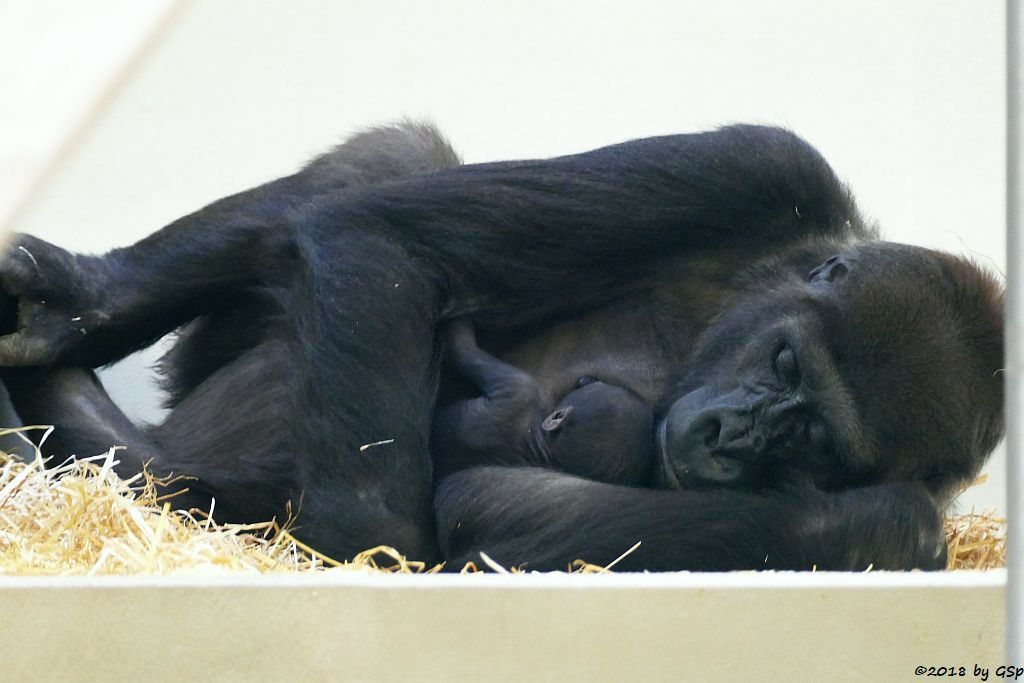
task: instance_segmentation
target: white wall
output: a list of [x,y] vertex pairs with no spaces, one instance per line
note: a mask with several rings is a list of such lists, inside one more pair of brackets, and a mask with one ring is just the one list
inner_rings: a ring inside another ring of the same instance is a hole
[[[4,647],[4,680],[85,683],[132,680],[159,683],[187,680],[248,682],[406,680],[479,681],[700,683],[726,681],[783,681],[787,683],[861,683],[945,680],[911,674],[917,667],[965,666],[967,676],[952,681],[1005,680],[993,674],[1008,659],[1003,647],[1005,570],[980,573],[869,572],[865,573],[756,572],[577,575],[558,574],[387,576],[351,572],[135,577],[0,577],[0,595],[4,608],[0,637],[7,643],[60,643],[41,656],[37,647]],[[985,679],[972,675],[975,664],[987,670]]]
[[[368,2],[211,0],[190,3],[14,227],[77,249],[98,251],[128,243],[215,198],[290,171],[317,152],[360,127],[405,116],[430,116],[445,129],[468,161],[556,155],[638,136],[701,129],[737,120],[788,125],[817,145],[855,189],[865,212],[879,220],[888,238],[970,253],[1002,270],[1004,263],[1005,16],[1003,3],[943,0],[823,2],[812,0],[760,3],[741,1],[578,2]],[[157,420],[156,393],[138,369],[152,361],[152,353],[130,360],[104,375],[112,394],[136,417]],[[1003,456],[993,460],[991,484],[971,491],[966,506],[1003,505]]]

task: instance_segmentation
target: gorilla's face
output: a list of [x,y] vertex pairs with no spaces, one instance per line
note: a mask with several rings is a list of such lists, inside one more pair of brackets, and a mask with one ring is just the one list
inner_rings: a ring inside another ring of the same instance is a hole
[[[797,476],[810,477],[819,487],[833,489],[912,478],[925,480],[936,494],[949,494],[948,487],[973,475],[1001,436],[1001,330],[983,326],[984,309],[1003,305],[976,276],[963,276],[976,271],[958,259],[919,248],[884,243],[846,250],[800,272],[780,273],[769,263],[753,269],[733,302],[702,337],[674,398],[663,411],[656,435],[663,484],[668,487],[721,486],[762,487],[780,485]],[[979,311],[975,318],[964,320],[964,311]]]

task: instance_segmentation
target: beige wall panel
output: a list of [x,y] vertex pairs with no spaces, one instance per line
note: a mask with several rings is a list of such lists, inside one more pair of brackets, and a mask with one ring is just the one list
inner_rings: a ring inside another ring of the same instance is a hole
[[914,681],[917,666],[997,667],[1002,664],[1004,572],[981,574],[788,574],[557,576],[348,576],[266,577],[227,579],[0,580],[0,640],[3,644],[3,681],[351,681],[374,680],[596,681]]

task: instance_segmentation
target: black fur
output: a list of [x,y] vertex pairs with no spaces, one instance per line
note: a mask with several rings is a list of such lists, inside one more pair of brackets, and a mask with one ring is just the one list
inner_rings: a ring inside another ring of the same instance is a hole
[[654,466],[654,415],[650,406],[630,390],[587,377],[580,378],[579,385],[565,396],[549,411],[536,380],[527,373],[497,359],[477,346],[471,324],[459,319],[446,326],[442,333],[446,359],[453,371],[471,383],[474,391],[483,394],[454,402],[437,410],[431,446],[437,480],[455,471],[485,463],[545,467],[599,481],[624,485],[648,485]]
[[[20,302],[16,333],[0,338],[0,363],[17,409],[26,421],[60,425],[53,448],[79,453],[101,452],[114,440],[129,445],[120,470],[131,474],[147,459],[157,471],[196,475],[187,504],[210,504],[231,518],[265,518],[301,502],[298,534],[323,552],[341,558],[385,542],[418,559],[460,562],[484,550],[504,564],[558,569],[577,557],[604,563],[642,540],[623,567],[661,569],[939,567],[944,556],[938,509],[953,489],[976,472],[1001,434],[1001,290],[970,263],[934,252],[876,241],[844,187],[815,149],[787,130],[753,126],[639,140],[556,159],[461,166],[444,139],[428,127],[407,125],[359,135],[298,173],[214,203],[129,248],[98,257],[74,255],[28,236],[15,237],[0,268],[3,287]],[[659,425],[659,485],[683,490],[633,489],[533,467],[469,467],[435,483],[428,443],[435,406],[471,399],[459,378],[442,375],[437,329],[458,316],[476,324],[482,348],[533,378],[540,406],[553,409],[586,376],[630,392],[652,409]],[[165,423],[146,431],[129,424],[86,370],[112,361],[183,325],[182,339],[166,361],[173,410]]]

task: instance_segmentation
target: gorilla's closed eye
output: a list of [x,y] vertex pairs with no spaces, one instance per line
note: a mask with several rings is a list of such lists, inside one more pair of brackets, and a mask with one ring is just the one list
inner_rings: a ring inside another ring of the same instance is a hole
[[800,379],[800,373],[795,352],[790,346],[786,345],[779,350],[773,362],[773,370],[777,378],[786,385],[792,387],[797,385]]

